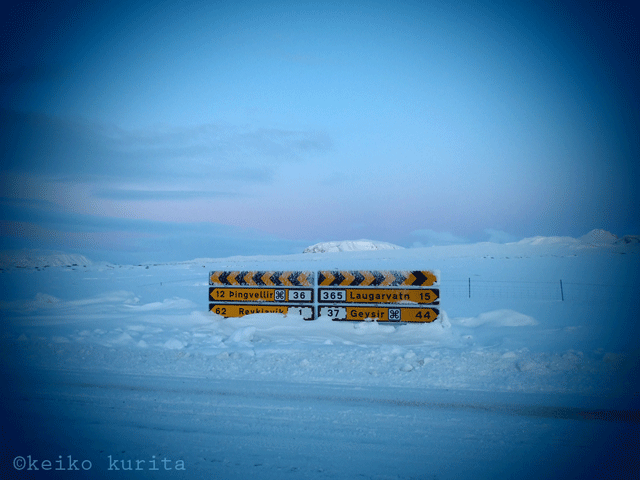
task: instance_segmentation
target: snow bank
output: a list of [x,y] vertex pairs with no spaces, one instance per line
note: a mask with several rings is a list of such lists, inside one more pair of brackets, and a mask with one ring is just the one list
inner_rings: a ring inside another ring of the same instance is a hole
[[390,243],[367,240],[357,240],[355,241],[340,241],[324,242],[313,245],[306,248],[302,253],[328,253],[339,252],[360,251],[393,250],[401,249],[404,248]]
[[533,318],[527,315],[508,309],[501,309],[483,313],[475,317],[465,318],[456,318],[451,321],[455,324],[470,327],[476,327],[484,325],[513,327],[537,325],[538,322]]

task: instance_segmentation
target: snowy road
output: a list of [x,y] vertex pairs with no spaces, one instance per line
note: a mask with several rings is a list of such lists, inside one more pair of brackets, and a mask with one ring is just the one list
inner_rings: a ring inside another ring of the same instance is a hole
[[[632,471],[634,455],[629,446],[638,445],[639,423],[633,412],[618,411],[608,415],[598,410],[598,405],[579,398],[524,394],[491,394],[479,392],[229,380],[214,380],[202,378],[135,375],[40,371],[19,379],[14,375],[5,376],[3,385],[14,385],[12,397],[5,402],[13,411],[9,418],[21,425],[20,441],[12,441],[9,462],[21,456],[26,462],[18,478],[167,478],[380,478],[458,479],[463,478],[590,478]],[[42,461],[51,460],[52,471],[42,470]],[[70,465],[79,468],[69,472]]]

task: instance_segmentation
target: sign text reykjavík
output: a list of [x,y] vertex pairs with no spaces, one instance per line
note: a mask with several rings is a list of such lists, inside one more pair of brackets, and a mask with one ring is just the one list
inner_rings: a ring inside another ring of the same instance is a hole
[[286,315],[293,314],[302,316],[306,320],[314,320],[314,311],[313,306],[272,304],[254,304],[214,303],[209,303],[209,310],[213,313],[226,317],[241,317],[247,315],[259,313],[278,313]]

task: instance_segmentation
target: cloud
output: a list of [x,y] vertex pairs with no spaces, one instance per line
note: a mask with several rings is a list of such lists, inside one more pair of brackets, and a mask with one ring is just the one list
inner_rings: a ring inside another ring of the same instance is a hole
[[207,124],[188,127],[172,127],[160,126],[146,129],[128,130],[111,125],[102,125],[41,115],[0,110],[0,123],[6,126],[0,134],[0,170],[4,172],[27,172],[85,181],[94,181],[102,179],[119,180],[164,179],[169,182],[178,179],[223,179],[247,182],[272,182],[279,163],[297,162],[316,154],[323,154],[331,148],[331,139],[323,132],[254,128]]
[[224,257],[238,255],[267,254],[285,254],[299,252],[306,246],[306,242],[285,240],[250,228],[242,228],[210,222],[170,222],[119,218],[64,212],[56,205],[46,201],[5,199],[0,199],[0,209],[2,216],[0,223],[0,250],[28,248],[67,251],[84,254],[92,260],[125,263],[135,263],[155,261],[176,261],[207,257]]
[[[91,257],[131,262],[155,259],[258,254],[263,253],[291,253],[302,250],[307,244],[274,237],[258,230],[225,225],[231,223],[252,224],[251,218],[243,218],[247,211],[254,212],[264,189],[270,190],[280,171],[327,152],[331,147],[331,138],[320,132],[256,128],[209,124],[186,127],[160,126],[136,130],[44,115],[0,110],[0,122],[7,127],[0,131],[0,248],[41,248],[76,251]],[[246,203],[238,206],[239,198]]]
[[169,200],[173,201],[190,200],[205,198],[236,198],[240,195],[236,193],[213,191],[181,190],[154,190],[132,189],[106,188],[94,192],[95,197],[103,199],[123,201],[148,201]]
[[422,229],[411,232],[411,235],[420,237],[419,241],[414,242],[413,246],[416,247],[440,245],[446,245],[463,244],[468,243],[468,240],[448,232],[439,232],[429,229]]
[[520,238],[514,236],[506,232],[499,230],[492,229],[484,229],[484,233],[489,237],[488,241],[494,243],[507,243],[514,242],[520,240]]
[[299,160],[301,154],[316,153],[326,153],[331,147],[332,143],[328,135],[321,132],[314,132],[296,131],[277,129],[259,129],[252,131],[236,131],[233,135],[239,144],[246,145],[255,151],[275,158]]
[[[22,225],[33,224],[49,230],[69,233],[81,231],[85,232],[130,231],[137,229],[133,220],[98,216],[79,213],[67,212],[60,206],[52,202],[45,200],[0,198],[0,212],[2,212],[2,219],[15,225]],[[150,224],[145,228],[150,228]]]

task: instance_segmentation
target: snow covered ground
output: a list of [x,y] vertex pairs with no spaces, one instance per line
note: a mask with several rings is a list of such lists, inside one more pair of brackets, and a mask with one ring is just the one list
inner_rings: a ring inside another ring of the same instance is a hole
[[[578,239],[538,237],[504,245],[487,243],[457,246],[202,259],[170,264],[120,265],[72,261],[56,256],[2,263],[1,290],[4,423],[2,470],[23,478],[439,478],[605,478],[612,474],[639,479],[640,339],[640,246],[597,233]],[[308,322],[294,315],[260,314],[228,320],[207,311],[209,270],[327,270],[331,269],[440,270],[440,319],[432,324],[401,325],[331,322],[327,317]]]

